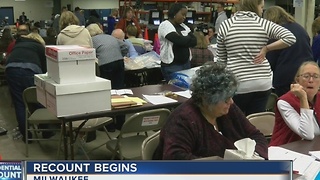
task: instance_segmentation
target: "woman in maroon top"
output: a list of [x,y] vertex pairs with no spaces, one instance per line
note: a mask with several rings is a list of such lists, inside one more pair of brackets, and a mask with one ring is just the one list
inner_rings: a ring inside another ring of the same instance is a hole
[[236,149],[233,142],[245,138],[250,138],[256,141],[255,151],[264,158],[268,159],[268,146],[267,141],[263,134],[251,124],[239,108],[233,102],[232,98],[237,87],[238,83],[234,75],[220,63],[208,62],[196,71],[196,76],[191,85],[192,94],[192,98],[187,101],[174,110],[168,118],[167,122],[161,130],[160,137],[160,142],[154,154],[154,159],[165,159],[186,160],[214,156],[218,156],[223,157],[226,149]]
[[129,24],[136,26],[137,30],[138,30],[137,35],[137,37],[142,38],[142,34],[141,27],[140,27],[138,19],[135,18],[134,15],[133,9],[131,7],[127,7],[124,11],[123,16],[119,21],[117,24],[115,29],[122,29],[126,35],[126,29]]

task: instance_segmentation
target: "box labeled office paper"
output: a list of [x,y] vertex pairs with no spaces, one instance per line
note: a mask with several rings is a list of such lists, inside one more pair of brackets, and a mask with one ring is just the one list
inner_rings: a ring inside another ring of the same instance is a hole
[[49,83],[45,84],[47,101],[46,102],[48,110],[58,117],[69,116],[88,113],[109,110],[111,109],[111,92],[110,94],[111,86],[111,82],[108,80],[102,78],[96,77],[95,81],[82,83],[66,84]]
[[95,59],[76,60],[74,61],[57,61],[51,58],[47,58],[47,68],[48,76],[54,80],[55,82],[63,84],[70,83],[79,83],[89,81],[95,81],[96,74],[95,73]]
[[46,106],[46,93],[45,86],[46,82],[50,82],[54,83],[55,82],[46,75],[48,74],[36,74],[34,77],[34,82],[36,86],[37,99],[39,103],[41,103],[45,108]]
[[46,46],[46,56],[56,61],[73,61],[78,60],[95,59],[96,57],[95,49],[93,48],[88,48],[76,45],[59,45],[55,46]]

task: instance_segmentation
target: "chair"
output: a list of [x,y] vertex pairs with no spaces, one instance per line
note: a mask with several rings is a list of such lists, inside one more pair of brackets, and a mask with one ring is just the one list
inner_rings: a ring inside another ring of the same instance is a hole
[[142,160],[152,160],[153,155],[159,143],[160,138],[160,131],[157,131],[156,133],[148,137],[144,140],[142,144],[142,148],[141,152]]
[[258,112],[260,113],[256,113],[248,115],[247,118],[256,128],[260,130],[263,135],[269,140],[270,140],[272,135],[275,122],[275,113],[271,112]]
[[[49,111],[45,108],[36,108],[39,106],[38,104],[36,92],[36,87],[34,86],[28,88],[24,90],[23,95],[23,100],[25,105],[26,121],[26,143],[25,141],[26,149],[26,157],[28,157],[28,142],[31,141],[57,140],[59,139],[49,139],[39,138],[38,134],[39,132],[52,131],[60,131],[61,129],[62,128],[56,129],[42,129],[37,126],[37,125],[42,124],[56,124],[61,126],[61,121]],[[28,137],[28,132],[33,132],[36,138],[32,138]]]
[[[103,130],[106,134],[108,138],[109,141],[111,138],[105,126],[113,122],[113,119],[110,117],[103,117],[101,118],[97,118],[85,120],[78,121],[74,121],[72,122],[73,132],[75,132],[75,141],[82,151],[88,160],[90,160],[88,154],[106,144],[107,142],[107,140],[103,143],[93,148],[88,151],[86,151],[84,147],[85,143],[81,142],[80,137],[77,135],[81,134],[85,134],[89,132],[95,131],[102,128]],[[67,122],[66,127],[67,131],[69,129],[69,125]],[[59,155],[60,151],[59,151],[58,156],[59,158]],[[84,137],[82,137],[83,139],[84,141]],[[60,146],[58,147],[61,147],[61,143]],[[63,138],[62,135],[61,138]]]
[[[121,160],[125,159],[129,159],[134,160],[141,159],[141,147],[143,142],[147,137],[147,131],[158,130],[162,128],[166,121],[170,113],[169,109],[160,108],[162,109],[156,109],[144,111],[142,112],[136,113],[127,119],[121,128],[120,133],[117,139],[113,139],[107,142],[107,149],[111,151],[113,155],[112,158],[113,159],[118,155]],[[146,133],[143,135],[139,134],[141,131]]]
[[275,93],[271,93],[269,96],[266,106],[266,111],[270,112],[274,112],[275,108],[274,110],[276,103],[276,102],[278,98],[278,97]]

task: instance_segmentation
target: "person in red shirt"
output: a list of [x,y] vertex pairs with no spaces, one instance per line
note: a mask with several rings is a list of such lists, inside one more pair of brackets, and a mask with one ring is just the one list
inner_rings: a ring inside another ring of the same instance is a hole
[[139,24],[139,21],[134,15],[133,9],[131,7],[127,7],[124,11],[123,17],[121,18],[117,24],[115,29],[122,29],[125,34],[127,33],[126,30],[127,26],[131,24],[132,25],[136,26],[137,30],[137,34],[136,37],[143,38],[141,28]]

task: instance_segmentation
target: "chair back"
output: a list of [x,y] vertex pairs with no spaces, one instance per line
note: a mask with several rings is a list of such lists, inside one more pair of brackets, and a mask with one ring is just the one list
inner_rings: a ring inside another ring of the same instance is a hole
[[142,160],[152,160],[153,155],[159,143],[160,137],[160,130],[154,134],[148,137],[143,141],[142,146],[141,152]]
[[24,105],[25,103],[26,112],[28,115],[32,114],[35,110],[39,108],[40,106],[37,100],[36,88],[37,87],[34,86],[26,88],[23,92],[23,97]]
[[270,112],[274,112],[274,107],[275,109],[276,102],[278,98],[278,97],[275,93],[271,93],[269,96],[266,106],[266,111]]
[[144,111],[137,113],[136,113],[126,120],[121,129],[119,137],[121,138],[123,134],[133,133],[144,132],[155,130],[158,130],[162,128],[166,121],[168,116],[170,115],[170,111],[168,109],[162,108],[160,109],[156,109]]
[[261,113],[256,113],[248,115],[247,118],[251,123],[252,124],[263,133],[265,137],[271,137],[272,135],[275,122],[275,113],[271,112],[259,112]]

